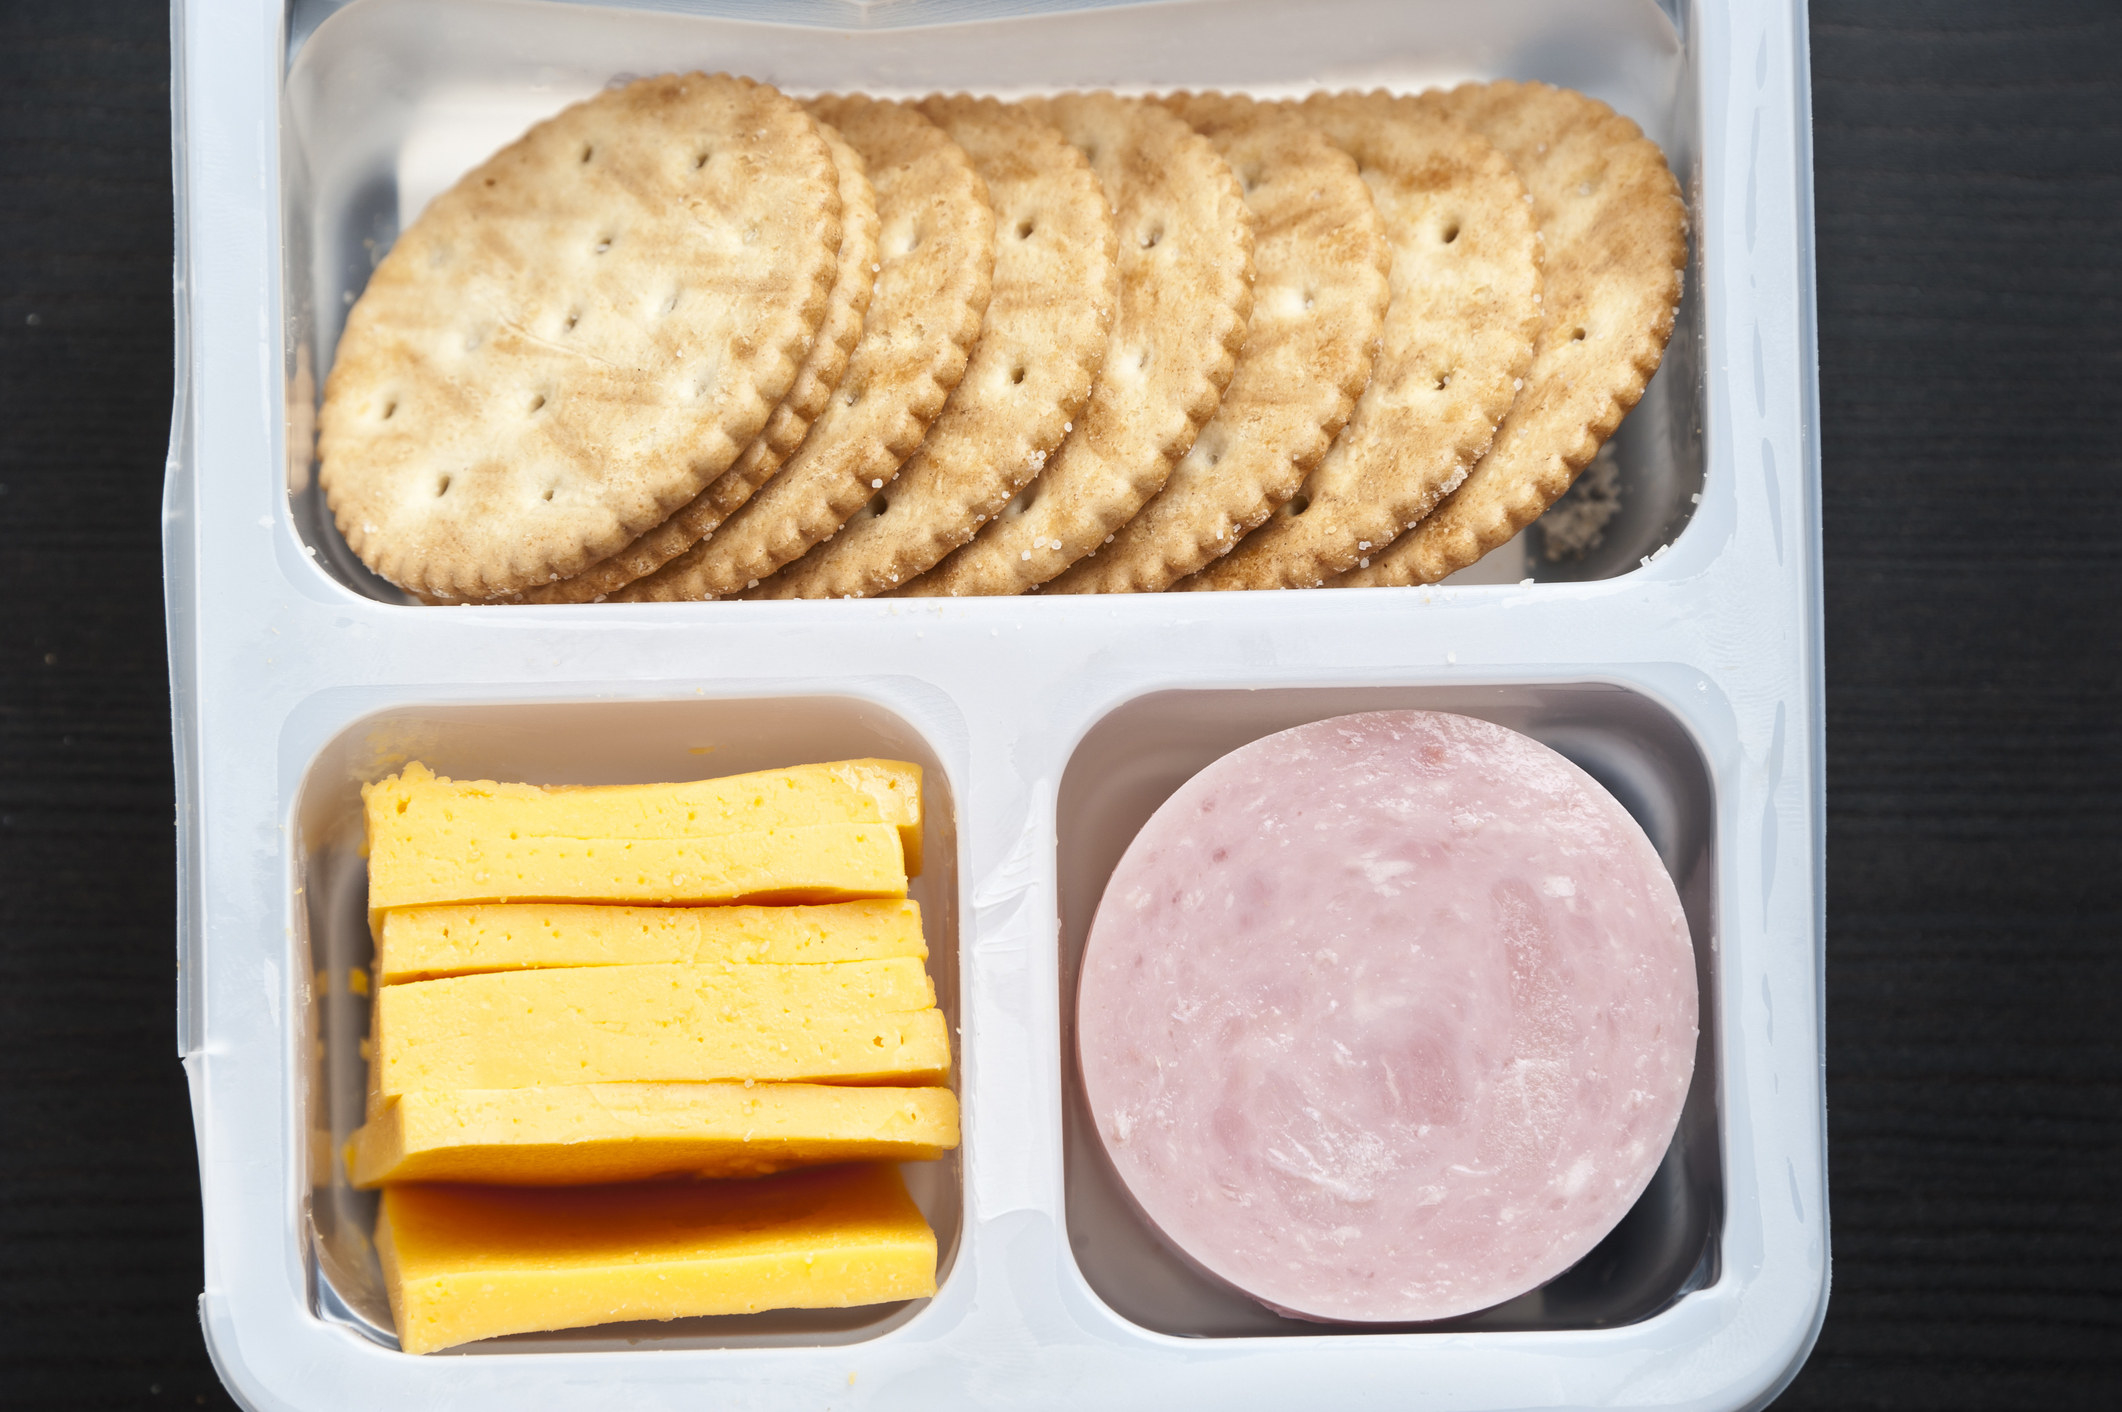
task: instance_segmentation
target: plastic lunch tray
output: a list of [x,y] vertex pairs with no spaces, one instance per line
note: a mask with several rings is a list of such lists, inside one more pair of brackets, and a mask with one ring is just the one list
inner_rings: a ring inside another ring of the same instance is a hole
[[[178,0],[173,20],[178,339],[165,546],[180,831],[179,1028],[202,1170],[206,1338],[228,1386],[252,1408],[836,1407],[1736,1407],[1762,1404],[1796,1372],[1824,1314],[1828,1269],[1821,1067],[1822,821],[1818,484],[1805,13],[1796,0],[1311,0],[1137,4],[668,0],[633,8],[498,0]],[[529,122],[619,76],[691,68],[744,71],[801,92],[1223,87],[1269,94],[1509,75],[1579,86],[1640,121],[1680,173],[1692,215],[1689,287],[1664,368],[1617,440],[1624,508],[1592,556],[1551,566],[1525,536],[1450,583],[1427,589],[1079,598],[575,606],[443,611],[412,607],[347,554],[313,490],[308,428],[341,318],[404,216]],[[964,1147],[907,1175],[940,1234],[939,1294],[910,1304],[524,1335],[417,1359],[396,1351],[368,1236],[374,1199],[348,1190],[333,1154],[359,1112],[365,1006],[348,977],[367,957],[357,784],[414,757],[452,775],[569,783],[684,778],[858,754],[904,755],[929,768],[932,827],[920,881],[940,999],[956,1028]],[[1298,722],[1379,706],[1430,706],[1490,717],[1546,740],[1603,780],[1640,818],[1682,887],[1706,1001],[1694,1088],[1671,1152],[1643,1200],[1598,1251],[1539,1292],[1446,1326],[1361,1328],[1284,1320],[1201,1280],[1145,1230],[1116,1186],[1079,1109],[1068,998],[1091,909],[1134,829],[1188,774],[1235,745]]]

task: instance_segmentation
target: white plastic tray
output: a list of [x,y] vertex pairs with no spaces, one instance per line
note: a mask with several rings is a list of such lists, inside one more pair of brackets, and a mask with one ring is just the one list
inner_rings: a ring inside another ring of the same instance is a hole
[[[206,1217],[205,1335],[231,1390],[253,1408],[835,1407],[1743,1407],[1769,1398],[1803,1360],[1825,1306],[1827,1262],[1821,1063],[1819,552],[1804,12],[1794,1],[1500,0],[1011,4],[980,0],[564,6],[532,0],[179,0],[174,21],[179,342],[165,536],[180,822],[180,1047],[191,1083]],[[344,309],[404,218],[520,127],[619,76],[691,68],[745,71],[800,92],[1225,87],[1270,94],[1499,75],[1565,82],[1614,103],[1666,148],[1694,214],[1687,298],[1665,367],[1619,437],[1625,507],[1597,553],[1550,566],[1531,534],[1439,588],[1241,595],[414,609],[347,555],[313,491],[306,428]],[[414,756],[447,773],[566,783],[677,778],[870,752],[927,764],[933,817],[922,896],[941,1001],[957,1027],[964,1148],[908,1173],[942,1240],[939,1296],[909,1305],[530,1335],[415,1359],[394,1351],[367,1241],[370,1202],[345,1188],[330,1155],[357,1111],[364,1004],[344,983],[364,955],[355,785]],[[1679,882],[1696,939],[1706,1016],[1693,1093],[1669,1158],[1638,1208],[1586,1262],[1532,1296],[1450,1325],[1380,1330],[1287,1322],[1194,1277],[1138,1225],[1079,1121],[1068,998],[1089,914],[1133,828],[1190,772],[1236,744],[1301,721],[1393,704],[1459,709],[1527,730],[1580,761],[1638,814]]]

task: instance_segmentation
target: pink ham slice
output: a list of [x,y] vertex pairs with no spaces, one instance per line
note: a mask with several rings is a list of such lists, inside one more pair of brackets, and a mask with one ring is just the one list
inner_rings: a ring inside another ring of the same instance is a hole
[[1089,934],[1078,1001],[1080,1064],[1089,1105],[1109,1156],[1142,1211],[1184,1255],[1269,1307],[1318,1321],[1423,1321],[1480,1310],[1540,1286],[1585,1255],[1629,1210],[1666,1152],[1688,1088],[1696,1041],[1697,995],[1690,938],[1674,886],[1641,828],[1609,793],[1563,757],[1523,735],[1478,719],[1402,710],[1350,716],[1283,731],[1224,756],[1185,784],[1140,831],[1110,880]]

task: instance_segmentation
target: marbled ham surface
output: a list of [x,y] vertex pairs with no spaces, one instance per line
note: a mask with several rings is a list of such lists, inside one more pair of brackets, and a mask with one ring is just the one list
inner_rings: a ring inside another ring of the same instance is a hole
[[1613,797],[1569,761],[1528,737],[1477,719],[1426,712],[1378,712],[1316,723],[1259,740],[1218,760],[1178,790],[1139,833],[1110,880],[1089,935],[1079,996],[1079,1054],[1094,1122],[1125,1184],[1148,1217],[1189,1257],[1270,1307],[1319,1320],[1417,1321],[1479,1310],[1539,1286],[1584,1256],[1625,1215],[1665,1154],[1688,1088],[1696,1043],[1697,991],[1689,935],[1674,886],[1642,830]]

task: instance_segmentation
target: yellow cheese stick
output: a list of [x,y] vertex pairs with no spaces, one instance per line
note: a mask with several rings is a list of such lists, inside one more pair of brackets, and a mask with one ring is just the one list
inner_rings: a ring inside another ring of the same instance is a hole
[[347,1168],[355,1186],[372,1187],[386,1182],[439,1181],[533,1185],[609,1183],[685,1175],[715,1177],[759,1176],[794,1167],[866,1160],[927,1161],[958,1145],[957,1097],[945,1087],[896,1088],[794,1083],[603,1083],[501,1090],[417,1091],[401,1094],[348,1143]]
[[401,1348],[419,1354],[497,1335],[633,1320],[858,1305],[930,1296],[935,1292],[935,1237],[889,1164],[814,1169],[755,1180],[584,1187],[391,1186],[383,1194],[375,1238]]
[[764,771],[700,781],[645,785],[544,787],[525,784],[450,780],[417,763],[363,789],[371,848],[461,847],[465,841],[512,835],[591,840],[699,839],[827,823],[885,822],[900,832],[907,873],[918,876],[921,864],[922,770],[910,762],[858,759]]
[[504,972],[386,986],[376,994],[372,1104],[412,1090],[514,1088],[558,1084],[643,1081],[815,1080],[915,1085],[940,1081],[948,1067],[947,1035],[930,980],[918,958],[792,966],[738,964],[621,966]]
[[388,910],[383,919],[376,968],[381,984],[502,970],[664,962],[730,962],[796,964],[927,956],[918,904],[908,899],[877,899],[816,906],[641,907],[560,903],[442,905]]

